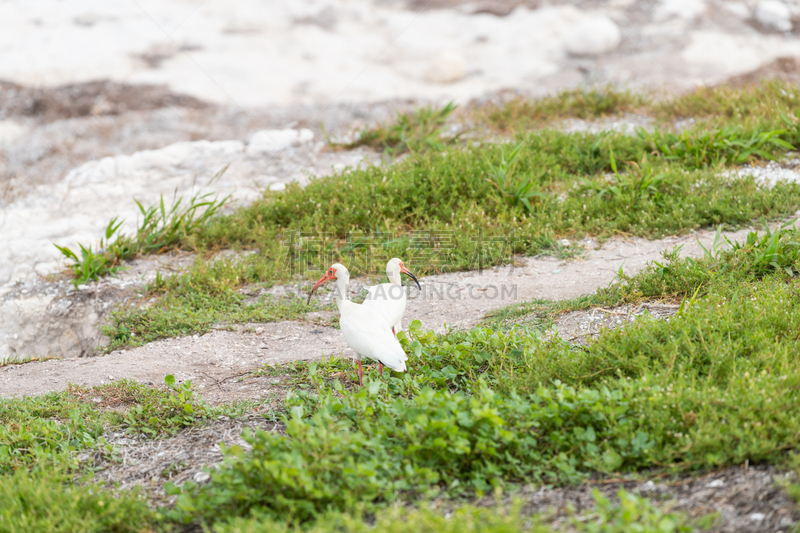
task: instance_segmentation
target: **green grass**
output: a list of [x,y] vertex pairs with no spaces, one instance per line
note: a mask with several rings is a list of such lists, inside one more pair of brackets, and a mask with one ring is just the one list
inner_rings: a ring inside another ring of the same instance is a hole
[[[640,531],[644,533],[665,533],[693,531],[698,526],[710,521],[702,520],[694,522],[683,515],[663,510],[646,499],[623,491],[618,494],[620,502],[616,506],[598,492],[594,493],[595,509],[581,516],[574,513],[570,519],[558,527],[548,523],[548,516],[527,516],[521,512],[522,501],[515,501],[509,509],[501,505],[482,507],[467,505],[459,506],[445,516],[440,510],[430,507],[409,510],[397,507],[378,511],[370,522],[358,515],[330,513],[311,527],[301,529],[310,533],[363,533],[375,531],[390,533],[543,533],[550,532],[595,533],[627,533],[631,531]],[[299,529],[260,517],[256,519],[239,519],[213,527],[213,531],[219,533],[246,533],[299,531]]]
[[397,113],[394,121],[390,123],[371,128],[367,127],[358,132],[356,140],[349,143],[342,143],[333,141],[326,136],[329,146],[335,149],[352,149],[362,146],[368,146],[385,152],[388,156],[393,157],[409,151],[420,152],[428,150],[443,150],[447,144],[452,144],[459,136],[445,136],[445,127],[447,120],[458,107],[451,102],[440,109],[429,107],[421,108],[412,113]]
[[[800,199],[800,185],[781,183],[769,190],[750,178],[733,178],[723,171],[734,165],[778,158],[800,143],[800,128],[794,104],[800,90],[778,82],[768,82],[745,89],[701,89],[678,97],[662,99],[609,88],[571,91],[537,101],[514,100],[500,107],[488,105],[473,117],[476,127],[513,132],[513,142],[462,141],[444,134],[455,107],[425,108],[410,114],[399,114],[393,123],[362,131],[354,145],[368,145],[392,156],[409,151],[403,161],[352,169],[279,192],[265,191],[263,198],[226,216],[218,212],[225,202],[194,197],[185,205],[140,207],[144,219],[135,235],[115,237],[118,223],[112,220],[98,252],[82,244],[82,256],[63,249],[72,259],[76,285],[115,271],[123,259],[141,253],[157,253],[178,248],[195,252],[199,258],[183,273],[167,278],[160,276],[144,291],[143,298],[117,308],[103,331],[110,340],[107,350],[173,336],[206,332],[220,324],[306,319],[300,300],[255,299],[245,293],[278,283],[296,283],[299,291],[332,262],[344,262],[355,276],[381,274],[389,257],[401,257],[420,275],[488,267],[513,261],[513,254],[568,256],[558,240],[593,237],[601,241],[617,235],[658,238],[722,224],[729,230],[755,221],[776,220],[795,211]],[[629,135],[617,133],[569,134],[533,126],[564,117],[594,118],[635,111],[656,117],[658,128]],[[689,113],[698,118],[696,126],[675,132],[671,122]],[[248,252],[231,259],[212,259],[221,250]]]
[[[399,337],[410,357],[408,373],[378,375],[368,369],[364,388],[357,388],[354,362],[339,358],[264,370],[264,374],[284,374],[295,387],[277,416],[286,424],[283,433],[247,432],[242,436],[251,448],[224,447],[225,464],[210,470],[211,482],[167,488],[178,497],[176,506],[161,510],[166,523],[224,531],[249,531],[293,529],[361,531],[403,512],[397,531],[436,526],[441,515],[425,509],[425,501],[453,502],[459,509],[453,527],[465,529],[478,522],[487,531],[538,530],[540,517],[509,520],[500,507],[486,515],[460,503],[532,483],[573,484],[589,478],[696,472],[749,462],[789,466],[800,442],[800,349],[797,342],[800,305],[796,285],[800,264],[797,229],[787,226],[760,236],[754,232],[741,243],[715,243],[703,259],[681,259],[674,250],[633,277],[624,276],[595,295],[563,306],[612,305],[663,297],[682,302],[680,310],[668,321],[644,318],[623,329],[607,331],[586,347],[516,328],[495,330],[483,327],[441,335],[421,330],[418,321]],[[104,417],[89,412],[75,392],[68,403],[63,395],[46,396],[43,403],[2,403],[5,426],[39,423],[76,424],[52,441],[70,442],[66,435],[89,434],[95,442]],[[570,524],[577,531],[624,531],[634,523],[644,523],[653,531],[688,531],[701,525],[667,513],[642,500],[622,494],[622,511],[599,498],[595,518]],[[183,427],[190,389],[173,385],[166,399],[167,409],[138,416],[158,435],[157,424],[175,415],[179,421],[167,427]],[[406,502],[421,510],[402,510]],[[40,433],[59,428],[41,425]],[[142,431],[128,421],[130,431]],[[534,303],[526,309],[538,313]]]
[[[94,251],[91,245],[79,244],[80,256],[69,248],[55,245],[65,259],[71,261],[69,267],[73,273],[73,283],[75,287],[107,275],[113,275],[123,268],[122,261],[141,255],[163,253],[177,248],[201,228],[224,207],[228,199],[208,199],[209,195],[195,195],[182,208],[183,198],[177,198],[169,208],[165,207],[163,195],[159,205],[146,208],[139,202],[135,200],[142,216],[135,235],[131,236],[117,233],[123,222],[116,217],[110,221],[101,240]],[[227,170],[226,165],[211,181],[218,179]]]
[[612,87],[586,88],[565,91],[556,95],[536,100],[521,97],[500,103],[490,103],[475,109],[468,118],[475,127],[503,133],[516,133],[552,126],[554,122],[570,118],[590,120],[621,116],[630,113],[652,118],[661,128],[670,128],[675,121],[691,119],[707,128],[716,128],[739,125],[750,128],[777,129],[782,122],[782,116],[793,117],[796,113],[800,90],[795,84],[770,79],[741,89],[728,86],[702,87],[676,96],[660,97],[656,94],[638,93]]
[[79,485],[70,483],[70,476],[57,470],[42,470],[36,469],[31,472],[20,469],[13,473],[0,476],[0,533],[42,532],[63,533],[83,532],[87,533],[134,532],[152,531],[159,522],[158,517],[136,493],[112,494],[95,485]]
[[551,125],[553,121],[560,119],[576,118],[589,120],[647,110],[652,104],[652,97],[607,86],[600,88],[565,90],[556,95],[534,100],[518,97],[500,104],[490,103],[475,110],[470,118],[479,126],[488,126],[492,129],[504,132],[512,132],[525,131]]
[[53,359],[56,359],[56,357],[50,356],[13,356],[1,361],[0,362],[0,368],[7,366],[16,365],[20,365],[33,362],[41,362]]
[[[303,319],[306,313],[323,309],[316,301],[309,307],[303,298],[279,298],[249,294],[239,289],[244,283],[253,284],[262,280],[262,273],[265,266],[260,258],[252,257],[244,260],[222,259],[211,263],[198,259],[185,274],[160,279],[144,290],[153,300],[147,307],[136,301],[126,306],[118,306],[111,313],[105,325],[101,326],[101,330],[111,342],[104,348],[109,351],[125,346],[141,345],[163,337],[173,337],[210,331],[215,325],[236,323],[265,322]],[[257,295],[259,287],[253,289]]]
[[[522,513],[522,501],[516,500],[510,507],[498,504],[491,506],[458,505],[446,514],[433,506],[410,508],[397,507],[381,510],[371,516],[364,516],[360,513],[329,513],[312,526],[298,527],[283,521],[274,521],[262,516],[236,519],[216,524],[211,531],[218,533],[333,533],[364,533],[374,531],[393,533],[544,533],[550,531],[580,533],[626,533],[633,530],[656,533],[688,532],[711,521],[707,519],[692,520],[684,515],[664,509],[648,500],[621,490],[618,495],[619,503],[613,503],[595,491],[595,508],[581,515],[574,513],[559,527],[549,525],[550,516],[529,515]],[[137,492],[118,492],[113,494],[98,485],[70,483],[69,476],[57,471],[35,470],[29,473],[19,469],[14,473],[0,478],[0,533],[15,533],[32,531],[65,532],[128,532],[181,531],[180,527],[170,523],[159,513],[151,509]]]
[[[0,403],[0,532],[64,525],[65,530],[110,531],[207,528],[212,531],[551,531],[547,516],[527,516],[520,504],[481,508],[470,505],[482,496],[508,494],[529,483],[573,484],[586,480],[702,472],[748,461],[791,468],[800,443],[800,352],[798,348],[800,248],[797,230],[785,227],[732,244],[719,237],[702,259],[681,259],[675,249],[634,276],[624,275],[594,294],[562,302],[530,301],[494,312],[480,328],[437,335],[414,324],[400,338],[410,358],[408,372],[400,374],[368,368],[364,388],[357,388],[354,361],[340,358],[261,369],[294,388],[279,408],[263,415],[286,425],[284,432],[244,434],[250,448],[224,447],[225,463],[210,470],[211,482],[170,487],[177,505],[151,512],[134,493],[112,498],[98,487],[69,483],[63,476],[92,466],[77,463],[77,451],[94,449],[111,453],[101,434],[112,427],[150,438],[165,437],[242,407],[209,408],[186,383],[155,391],[129,382]],[[732,165],[778,158],[800,141],[793,104],[799,90],[774,82],[742,90],[705,89],[664,101],[608,89],[570,92],[536,103],[520,100],[476,113],[475,126],[514,134],[511,143],[461,141],[444,136],[452,108],[422,110],[362,134],[358,140],[392,156],[409,151],[401,162],[347,171],[275,193],[223,217],[216,203],[199,207],[142,209],[149,229],[117,239],[114,220],[100,248],[75,257],[76,284],[111,271],[125,254],[182,249],[196,251],[198,259],[180,275],[158,278],[144,290],[142,300],[116,309],[105,329],[112,349],[239,322],[310,319],[302,299],[259,296],[261,287],[284,281],[304,285],[332,261],[344,262],[356,276],[381,272],[388,258],[399,255],[417,275],[511,262],[513,254],[558,253],[558,239],[591,236],[601,240],[620,234],[654,238],[711,226],[730,228],[780,218],[797,210],[800,188],[792,183],[766,189],[750,178],[724,177]],[[656,300],[680,303],[680,309],[668,322],[645,317],[622,330],[606,331],[586,347],[542,335],[562,311]],[[555,529],[565,531],[688,531],[705,526],[623,492],[620,508],[597,496],[595,510]],[[562,117],[596,118],[629,112],[651,114],[659,127],[654,132],[571,134],[533,128]],[[690,115],[696,126],[676,133],[670,122]],[[212,259],[221,249],[239,252],[234,258]],[[1,514],[24,504],[31,512]]]

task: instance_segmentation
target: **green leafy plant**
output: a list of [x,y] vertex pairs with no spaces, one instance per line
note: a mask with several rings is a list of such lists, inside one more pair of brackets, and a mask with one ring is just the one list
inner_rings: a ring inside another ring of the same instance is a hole
[[732,126],[709,131],[684,130],[680,135],[656,129],[652,132],[640,130],[639,135],[650,142],[659,153],[668,160],[680,161],[691,168],[700,168],[729,164],[739,165],[758,159],[772,160],[776,157],[775,153],[793,149],[792,145],[780,137],[788,131],[784,129],[765,131],[754,130],[749,132],[740,127]]
[[162,195],[159,205],[145,208],[140,202],[136,201],[142,216],[135,238],[126,245],[137,254],[146,254],[163,253],[172,249],[182,242],[194,232],[201,228],[225,206],[231,196],[225,197],[219,200],[211,197],[211,193],[204,195],[196,195],[191,198],[185,208],[181,209],[183,198],[178,198],[169,209],[165,208],[164,200]]
[[618,496],[620,502],[618,506],[612,504],[610,500],[602,495],[598,490],[594,489],[593,496],[596,506],[595,511],[588,516],[573,520],[575,531],[589,533],[625,533],[633,531],[644,533],[659,533],[690,532],[694,530],[685,516],[674,513],[667,513],[655,506],[645,498],[620,490]]
[[[229,199],[229,196],[219,200],[207,194],[192,196],[185,208],[181,208],[184,198],[179,198],[167,209],[162,195],[159,205],[146,208],[139,202],[135,200],[143,217],[134,236],[122,235],[118,231],[123,223],[116,217],[110,221],[96,250],[79,243],[81,253],[80,257],[69,248],[55,245],[65,258],[73,262],[69,267],[73,272],[73,286],[78,286],[107,275],[114,275],[122,268],[121,262],[141,254],[164,253],[183,243],[216,216]],[[226,167],[214,177],[219,177]]]
[[653,198],[656,203],[660,203],[662,192],[667,183],[665,173],[654,174],[653,169],[645,155],[640,165],[632,161],[628,163],[628,172],[620,174],[617,169],[617,165],[613,150],[609,153],[610,161],[610,167],[616,179],[610,181],[604,177],[600,181],[581,178],[579,191],[597,196],[598,199],[611,199],[619,201],[629,201],[631,209],[637,207],[641,200]]
[[111,239],[116,234],[123,222],[114,217],[109,223],[104,233],[104,238],[100,240],[97,250],[93,251],[91,245],[85,246],[79,243],[80,251],[80,257],[69,248],[55,245],[65,258],[74,262],[68,267],[72,269],[74,277],[72,282],[75,287],[101,277],[114,274],[122,268],[119,263],[122,258],[114,248]]
[[532,197],[546,198],[545,194],[535,189],[538,182],[530,175],[523,178],[517,178],[514,174],[514,170],[521,151],[525,145],[524,140],[512,148],[507,158],[503,147],[499,163],[495,164],[485,157],[484,162],[488,168],[487,173],[490,177],[486,180],[493,185],[512,206],[523,205],[528,212],[533,212],[531,201]]
[[150,401],[138,403],[127,409],[119,423],[126,425],[130,432],[147,434],[153,436],[174,434],[185,427],[193,425],[199,420],[207,419],[209,415],[209,408],[201,398],[195,395],[189,380],[177,385],[174,375],[168,375],[163,379],[170,391],[165,395],[157,395]]

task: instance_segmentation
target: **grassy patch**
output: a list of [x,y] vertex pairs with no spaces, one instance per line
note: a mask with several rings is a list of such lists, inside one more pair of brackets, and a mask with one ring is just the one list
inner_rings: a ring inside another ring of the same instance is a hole
[[349,143],[340,143],[328,139],[329,146],[338,149],[352,149],[362,146],[368,146],[385,152],[388,156],[393,157],[409,151],[420,152],[427,150],[442,150],[447,145],[457,140],[457,136],[445,136],[447,120],[457,108],[452,102],[439,109],[431,107],[421,108],[412,113],[397,113],[395,120],[391,123],[371,128],[367,127],[358,132],[356,140]]
[[31,472],[20,469],[13,473],[0,476],[0,532],[5,533],[44,531],[58,533],[84,532],[89,533],[152,531],[159,521],[156,513],[149,508],[146,503],[134,493],[110,494],[99,486],[89,485],[74,485],[70,483],[70,476],[59,471],[35,469]]
[[76,467],[74,451],[92,448],[102,443],[102,433],[109,428],[156,437],[172,435],[186,427],[200,423],[218,414],[232,414],[237,406],[211,408],[195,395],[189,381],[177,385],[173,376],[169,375],[165,378],[166,387],[162,389],[150,388],[133,381],[125,380],[89,389],[72,385],[67,391],[20,399],[0,400],[0,473],[35,464],[61,464],[68,467]]
[[[601,240],[619,234],[652,237],[679,234],[698,227],[721,224],[731,228],[761,218],[772,219],[793,211],[800,200],[800,185],[780,183],[769,189],[758,184],[753,177],[729,178],[711,169],[690,169],[697,161],[688,156],[678,164],[646,157],[651,141],[611,134],[575,135],[550,132],[532,135],[514,146],[481,145],[415,156],[392,167],[373,167],[312,182],[305,188],[290,185],[284,193],[267,193],[266,198],[228,216],[213,218],[188,244],[195,249],[239,248],[254,249],[256,253],[210,262],[199,260],[184,273],[152,287],[148,296],[157,298],[151,305],[136,301],[130,307],[117,309],[104,333],[112,340],[109,349],[165,337],[207,331],[216,323],[299,319],[304,311],[299,300],[250,300],[238,290],[245,285],[304,280],[318,276],[318,271],[336,260],[350,266],[355,274],[382,272],[389,257],[402,257],[418,275],[491,266],[512,261],[513,254],[557,253],[559,238],[578,239],[590,234]],[[708,156],[718,159],[727,156],[716,153]]]
[[216,324],[227,323],[267,322],[302,319],[308,312],[321,310],[320,304],[315,300],[310,308],[302,298],[276,298],[268,295],[258,296],[259,287],[253,287],[253,292],[249,294],[240,290],[241,285],[258,283],[263,280],[262,273],[270,264],[268,259],[252,256],[241,260],[223,259],[209,263],[198,259],[184,274],[166,278],[146,289],[146,293],[151,299],[147,306],[135,300],[127,307],[117,307],[101,329],[110,341],[105,350],[111,351],[120,347],[141,345],[162,338],[209,332]]
[[0,368],[6,366],[27,364],[33,362],[41,362],[53,359],[56,359],[56,357],[50,356],[13,356],[1,361],[0,362]]
[[[355,275],[382,273],[387,259],[400,256],[420,275],[487,267],[513,261],[513,254],[564,254],[557,241],[591,236],[601,240],[617,235],[657,238],[722,224],[731,229],[756,220],[774,220],[794,211],[800,201],[800,185],[781,183],[769,188],[748,177],[734,177],[722,171],[732,165],[777,158],[800,142],[800,127],[791,102],[800,97],[798,89],[772,82],[741,90],[704,89],[665,101],[609,89],[571,91],[536,102],[517,101],[504,110],[484,108],[484,125],[515,132],[513,143],[472,141],[460,144],[443,133],[454,106],[399,115],[394,123],[363,131],[357,142],[395,153],[411,151],[403,161],[350,170],[278,193],[266,191],[263,198],[226,216],[218,214],[223,202],[194,197],[186,205],[141,207],[144,221],[134,236],[116,237],[117,221],[111,221],[100,252],[82,246],[82,256],[72,253],[76,285],[114,271],[123,257],[180,248],[198,252],[198,260],[182,274],[164,279],[159,276],[140,299],[116,310],[104,332],[111,340],[108,349],[145,343],[159,338],[205,332],[218,324],[304,318],[300,301],[256,298],[241,291],[248,286],[307,281],[333,261],[345,263]],[[631,135],[608,132],[584,134],[532,129],[534,122],[569,116],[590,118],[635,110],[668,120],[695,111],[701,119],[694,127],[675,133],[669,125]],[[234,259],[209,259],[221,250],[248,251]]]
[[595,509],[581,516],[574,515],[559,526],[549,525],[547,516],[527,516],[521,512],[522,502],[515,502],[509,508],[499,505],[486,508],[469,505],[459,506],[445,516],[440,510],[430,507],[409,510],[398,507],[378,511],[369,522],[359,515],[334,513],[327,514],[315,524],[306,528],[295,528],[263,518],[238,519],[214,527],[213,531],[220,533],[296,532],[301,530],[310,533],[363,533],[376,531],[391,533],[527,533],[565,532],[584,533],[626,533],[633,530],[651,533],[685,532],[694,530],[692,521],[683,515],[663,510],[645,498],[622,491],[618,494],[620,505],[615,505],[598,493],[594,494],[596,505]]
[[[159,205],[146,208],[136,200],[142,216],[135,235],[131,236],[119,234],[118,231],[123,222],[116,217],[110,221],[98,246],[93,250],[92,246],[80,244],[80,255],[69,248],[55,245],[65,259],[73,262],[69,266],[73,273],[73,285],[77,286],[107,275],[113,275],[122,268],[122,261],[144,254],[164,253],[178,247],[201,228],[224,206],[228,199],[208,199],[209,195],[192,197],[183,208],[183,198],[179,198],[167,209],[162,197]],[[224,167],[211,181],[215,181],[228,167]]]
[[571,90],[537,100],[518,98],[502,103],[491,103],[474,110],[470,117],[476,126],[503,133],[517,133],[551,126],[554,121],[573,118],[591,120],[607,117],[616,117],[629,113],[652,117],[660,127],[670,129],[676,121],[691,120],[709,128],[741,125],[748,128],[775,129],[781,125],[784,117],[795,117],[800,90],[796,85],[778,80],[769,80],[742,88],[726,86],[710,87],[700,87],[690,92],[671,97],[658,98],[654,95],[633,93],[611,87]]
[[[602,239],[621,234],[654,238],[720,223],[732,228],[759,218],[772,219],[794,211],[800,198],[800,185],[780,183],[769,189],[748,178],[721,177],[717,165],[736,156],[740,147],[719,142],[703,149],[701,158],[692,150],[680,152],[675,143],[702,142],[703,136],[663,141],[664,157],[654,157],[659,145],[648,135],[633,137],[616,134],[568,134],[548,131],[530,133],[512,145],[481,144],[415,154],[394,166],[375,166],[310,182],[304,189],[292,184],[282,193],[266,192],[264,198],[227,216],[213,217],[184,241],[187,248],[210,252],[226,248],[255,250],[236,259],[196,262],[185,273],[153,285],[147,297],[157,297],[153,304],[118,309],[105,332],[112,340],[111,348],[170,336],[206,331],[216,322],[268,321],[302,316],[298,301],[249,302],[238,290],[245,285],[309,280],[328,264],[337,261],[349,265],[355,275],[382,272],[389,257],[401,257],[420,275],[490,266],[511,262],[513,254],[557,253],[559,238],[577,239],[589,235]],[[767,141],[759,150],[785,150]]]
[[479,125],[487,125],[493,129],[503,132],[519,132],[551,125],[554,120],[576,118],[589,120],[648,110],[653,101],[649,96],[625,90],[618,90],[608,86],[603,88],[565,90],[555,95],[535,100],[519,97],[500,104],[492,103],[477,109],[471,118]]
[[[398,503],[473,498],[514,488],[519,483],[574,483],[590,477],[629,475],[644,471],[699,471],[745,462],[785,465],[800,443],[800,352],[796,341],[800,310],[796,276],[800,262],[795,228],[784,227],[762,236],[753,233],[742,243],[716,243],[701,260],[679,258],[675,250],[633,277],[624,277],[582,304],[614,304],[664,296],[684,302],[669,322],[645,318],[623,329],[607,331],[589,346],[575,346],[516,328],[498,331],[483,327],[443,335],[421,330],[417,322],[400,339],[410,357],[408,372],[378,378],[375,371],[367,371],[365,388],[354,388],[355,368],[351,360],[339,359],[265,369],[264,373],[284,373],[297,388],[284,401],[285,433],[247,432],[243,437],[251,448],[225,447],[223,467],[210,470],[211,482],[168,489],[178,496],[176,507],[162,511],[169,522],[227,530],[260,531],[267,527],[363,530],[393,513],[408,513],[402,524],[437,524],[438,516],[425,510],[403,512]],[[581,531],[591,523],[603,526],[598,531],[623,531],[633,523],[647,523],[653,531],[691,530],[694,525],[678,515],[668,515],[643,500],[623,494],[620,509],[599,498],[594,521],[579,520],[569,526]],[[507,531],[501,510],[482,518],[466,506],[463,516],[486,521],[486,531]],[[183,391],[172,388],[168,412],[152,415],[167,419],[171,411],[185,417]],[[60,403],[35,417],[63,420],[78,400],[71,404]],[[137,395],[125,390],[98,394],[130,403]],[[536,517],[520,525],[534,531],[541,525]]]

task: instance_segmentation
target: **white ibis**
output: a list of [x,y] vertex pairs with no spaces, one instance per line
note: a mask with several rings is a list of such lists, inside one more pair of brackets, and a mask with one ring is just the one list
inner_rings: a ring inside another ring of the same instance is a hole
[[340,328],[345,341],[356,353],[358,364],[359,385],[363,386],[363,371],[361,362],[362,356],[379,362],[381,374],[383,365],[399,372],[405,371],[407,356],[392,332],[391,328],[382,315],[362,305],[347,300],[349,277],[349,272],[343,265],[336,263],[330,267],[322,277],[316,282],[308,296],[309,303],[314,291],[324,283],[330,280],[336,280],[337,287],[334,295],[334,299],[340,312]]
[[380,313],[391,327],[394,334],[402,330],[401,320],[405,312],[407,301],[407,295],[401,281],[401,273],[410,276],[421,291],[421,286],[416,278],[400,259],[394,258],[387,263],[386,272],[390,282],[377,285],[370,287],[363,305]]

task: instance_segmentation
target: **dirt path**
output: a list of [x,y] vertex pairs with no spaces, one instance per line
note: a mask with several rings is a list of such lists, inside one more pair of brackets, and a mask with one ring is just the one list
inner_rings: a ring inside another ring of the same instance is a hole
[[[217,330],[205,335],[161,340],[138,348],[116,351],[100,357],[54,360],[0,368],[0,397],[18,397],[65,389],[71,383],[94,386],[125,378],[159,385],[166,374],[174,374],[178,380],[191,379],[207,400],[215,403],[241,398],[261,398],[269,393],[269,378],[238,379],[248,372],[264,364],[274,364],[340,354],[352,355],[336,329],[311,323],[282,322],[241,326],[236,331]],[[564,262],[551,258],[529,259],[524,267],[454,273],[423,278],[423,292],[412,291],[404,321],[406,328],[409,320],[420,319],[424,328],[444,331],[444,324],[454,327],[471,327],[478,323],[488,311],[534,298],[565,299],[593,292],[611,282],[622,265],[627,274],[638,272],[648,261],[657,260],[662,252],[683,243],[682,254],[698,257],[703,254],[698,239],[708,247],[714,238],[714,231],[702,231],[695,235],[650,241],[643,239],[612,239],[598,249],[588,250],[584,259]],[[743,240],[747,229],[727,235],[732,239]]]

